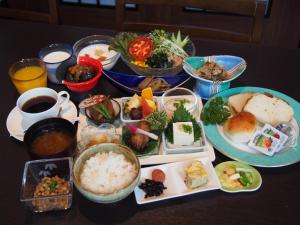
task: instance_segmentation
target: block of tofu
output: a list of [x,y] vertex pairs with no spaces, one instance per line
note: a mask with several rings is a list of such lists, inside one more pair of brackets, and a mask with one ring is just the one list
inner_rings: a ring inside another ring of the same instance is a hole
[[252,113],[256,118],[257,120],[258,121],[264,124],[269,124],[273,126],[277,125],[277,124],[285,122],[289,122],[293,117],[294,115],[294,111],[292,107],[286,102],[285,101],[274,96],[270,96],[265,94],[259,94],[254,96],[250,99],[248,101],[244,107],[244,111]]
[[190,166],[186,168],[186,183],[189,188],[193,189],[201,186],[207,183],[208,181],[208,176],[207,172],[204,167],[204,166],[201,162],[196,160],[195,162],[194,160]]
[[173,136],[174,144],[180,146],[188,146],[193,144],[194,142],[194,135],[193,126],[192,122],[175,122],[177,123],[173,123]]

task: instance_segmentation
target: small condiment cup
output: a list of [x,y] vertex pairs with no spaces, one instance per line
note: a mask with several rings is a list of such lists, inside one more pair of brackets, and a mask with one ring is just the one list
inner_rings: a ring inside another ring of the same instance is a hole
[[[56,117],[59,115],[60,109],[62,107],[68,103],[70,98],[70,96],[68,92],[64,91],[62,91],[58,93],[54,90],[49,88],[34,88],[24,93],[17,99],[17,103],[16,103],[18,111],[21,113],[22,119],[22,126],[25,130],[33,124],[39,121],[47,118]],[[48,96],[53,98],[57,101],[56,102],[52,107],[47,110],[37,113],[29,113],[22,110],[23,105],[28,101],[33,98],[39,97],[40,96]]]
[[[64,62],[72,57],[73,53],[73,49],[72,48],[69,44],[60,43],[56,43],[48,46],[46,46],[40,50],[38,55],[41,60],[46,64],[47,71],[49,80],[53,83],[57,84],[60,83],[56,75],[57,70],[63,61]],[[61,54],[65,53],[66,54],[60,57],[62,58],[52,59],[51,61],[47,60],[47,56],[49,56],[49,54],[55,54],[55,52]]]
[[9,69],[9,74],[12,81],[14,85],[20,94],[21,94],[33,88],[42,87],[47,87],[47,76],[45,63],[41,60],[36,58],[29,58],[27,59],[23,59],[13,64]]

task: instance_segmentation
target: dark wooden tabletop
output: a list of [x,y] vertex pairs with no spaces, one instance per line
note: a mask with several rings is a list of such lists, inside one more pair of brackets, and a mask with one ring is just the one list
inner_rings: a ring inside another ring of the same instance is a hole
[[[39,49],[48,44],[64,42],[72,44],[79,39],[85,36],[95,34],[113,34],[112,30],[90,29],[66,26],[59,26],[0,20],[0,79],[1,125],[3,132],[1,132],[0,163],[1,178],[0,185],[0,225],[42,224],[73,225],[108,224],[165,224],[203,224],[207,225],[216,224],[229,224],[233,225],[252,224],[264,224],[268,225],[283,224],[300,224],[300,163],[280,168],[258,168],[263,178],[263,185],[258,191],[251,193],[230,194],[219,191],[206,192],[179,198],[141,206],[137,205],[133,194],[119,203],[108,205],[95,204],[83,198],[75,189],[73,195],[73,204],[71,209],[66,211],[33,214],[25,210],[23,206],[19,201],[19,194],[23,169],[26,161],[30,160],[25,147],[22,143],[10,137],[6,129],[6,119],[10,111],[14,106],[19,95],[10,80],[8,74],[8,69],[11,64],[22,58],[36,57]],[[255,86],[273,89],[284,93],[299,101],[300,97],[299,69],[300,61],[300,49],[283,49],[225,42],[198,40],[193,40],[197,48],[197,55],[201,56],[223,54],[242,56],[247,62],[247,68],[243,75],[232,83],[232,87],[243,86]],[[96,91],[106,94],[110,93],[114,98],[129,95],[119,90],[102,76],[96,89]],[[229,159],[216,151],[216,159],[215,164]],[[130,71],[122,63],[118,63],[116,70]],[[49,87],[60,90],[65,88],[59,85],[49,85]],[[191,88],[194,84],[194,80],[190,80],[185,86]],[[71,95],[74,101],[78,101],[82,96]]]

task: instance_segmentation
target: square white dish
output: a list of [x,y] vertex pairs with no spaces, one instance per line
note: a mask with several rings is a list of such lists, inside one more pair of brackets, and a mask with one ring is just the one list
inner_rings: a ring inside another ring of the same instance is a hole
[[[125,124],[138,122],[142,120],[141,119],[139,120],[133,120],[127,117],[126,116],[124,113],[124,109],[126,102],[127,102],[133,97],[123,97],[119,99],[121,100],[120,101],[121,109],[120,118],[122,122],[123,123]],[[158,101],[157,97],[154,96],[153,99],[157,107],[157,111],[161,110],[160,109],[160,105]]]
[[[212,164],[208,157],[202,157],[184,161],[177,162],[156,166],[149,167],[141,169],[141,174],[140,183],[147,179],[151,179],[151,174],[154,169],[158,169],[162,170],[165,174],[166,178],[164,182],[164,186],[168,188],[164,190],[163,195],[153,197],[145,198],[145,192],[137,186],[134,191],[135,197],[138,204],[144,204],[164,200],[188,195],[208,191],[213,190],[220,189],[221,186],[219,180]],[[184,181],[186,175],[185,170],[194,160],[198,160],[202,162],[208,174],[208,182],[204,185],[200,187],[193,189],[189,189],[186,185]]]
[[191,153],[202,152],[207,150],[207,142],[203,125],[201,121],[198,121],[198,123],[201,128],[201,135],[200,140],[196,141],[193,145],[187,146],[177,146],[168,142],[166,138],[164,132],[162,138],[162,143],[163,149],[166,154],[174,154]]
[[[196,152],[194,153],[172,154],[166,154],[163,148],[163,146],[161,143],[159,147],[159,151],[157,154],[144,156],[139,158],[140,163],[142,166],[147,165],[161,164],[168,163],[176,162],[186,160],[202,157],[207,157],[212,161],[214,161],[216,157],[215,156],[215,152],[213,147],[208,140],[206,140],[207,144],[207,151]],[[82,131],[89,123],[86,116],[82,110],[80,110],[79,116],[79,120],[77,132],[77,140],[80,141],[82,134],[81,136]],[[200,119],[200,113],[203,107],[203,105],[200,97],[198,97],[198,107],[194,115],[196,120],[199,121]],[[117,134],[120,135],[122,134],[122,130],[121,125],[125,125],[120,120],[116,120],[114,124],[116,127]],[[119,102],[121,105],[121,98],[115,98],[115,100]],[[157,97],[157,99],[160,103],[160,97]]]

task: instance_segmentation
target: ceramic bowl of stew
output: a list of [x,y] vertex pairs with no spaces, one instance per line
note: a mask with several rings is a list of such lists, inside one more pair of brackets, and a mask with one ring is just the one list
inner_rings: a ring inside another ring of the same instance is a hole
[[69,156],[73,156],[76,146],[77,141],[76,134],[76,127],[69,121],[65,119],[61,118],[48,118],[35,123],[29,127],[24,136],[24,141],[27,147],[28,151],[32,158],[36,159],[43,158],[52,158]]

